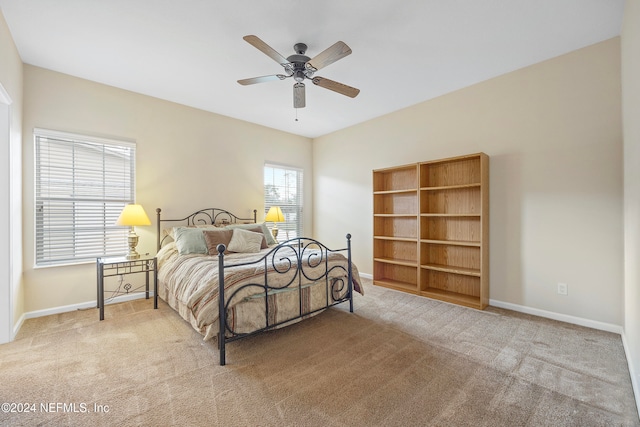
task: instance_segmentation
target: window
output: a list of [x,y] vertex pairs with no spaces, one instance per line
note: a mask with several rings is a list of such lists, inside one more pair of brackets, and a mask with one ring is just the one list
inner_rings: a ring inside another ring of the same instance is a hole
[[276,224],[279,230],[278,239],[282,241],[302,236],[303,234],[303,218],[302,214],[303,204],[303,196],[302,187],[303,173],[301,169],[269,164],[265,164],[264,173],[265,215],[271,206],[279,206],[284,214],[285,222]]
[[34,133],[35,141],[35,234],[36,266],[67,264],[93,260],[98,257],[119,255],[127,253],[127,228],[114,225],[125,205],[134,202],[135,176],[135,144],[45,130],[35,129]]

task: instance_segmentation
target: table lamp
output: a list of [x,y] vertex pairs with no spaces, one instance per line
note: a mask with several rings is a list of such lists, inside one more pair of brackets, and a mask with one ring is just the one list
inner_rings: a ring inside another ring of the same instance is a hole
[[152,225],[142,206],[138,204],[129,204],[125,206],[116,222],[116,225],[125,226],[130,226],[130,230],[128,237],[129,252],[126,256],[126,259],[131,260],[140,258],[140,254],[136,250],[139,238],[134,229],[135,226]]
[[282,211],[280,207],[276,206],[271,206],[265,218],[265,222],[273,222],[274,225],[271,231],[274,239],[277,239],[278,232],[277,223],[280,222],[284,222],[285,218]]

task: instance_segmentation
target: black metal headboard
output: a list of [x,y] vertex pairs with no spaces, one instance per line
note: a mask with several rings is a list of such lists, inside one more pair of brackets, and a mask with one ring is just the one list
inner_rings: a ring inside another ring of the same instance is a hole
[[199,210],[183,218],[177,219],[161,219],[161,208],[156,208],[157,218],[157,250],[161,249],[164,238],[161,238],[161,234],[162,228],[161,224],[169,222],[180,223],[185,226],[222,224],[245,223],[257,223],[257,210],[253,209],[253,218],[242,218],[235,215],[226,210],[217,208],[207,208]]

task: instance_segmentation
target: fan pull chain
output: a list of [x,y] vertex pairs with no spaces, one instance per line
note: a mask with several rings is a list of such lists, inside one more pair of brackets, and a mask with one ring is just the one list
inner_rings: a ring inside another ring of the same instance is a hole
[[296,115],[295,119],[296,123],[298,120],[298,110],[299,109],[295,108],[295,117]]

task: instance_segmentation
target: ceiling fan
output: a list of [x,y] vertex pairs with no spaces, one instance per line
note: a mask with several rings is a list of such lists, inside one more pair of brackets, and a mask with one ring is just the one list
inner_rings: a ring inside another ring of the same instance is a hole
[[314,75],[317,71],[352,53],[351,49],[342,41],[337,42],[313,58],[306,56],[307,45],[303,43],[295,43],[294,48],[296,53],[286,58],[276,51],[255,35],[246,35],[243,39],[280,64],[284,69],[285,74],[277,74],[238,80],[241,85],[248,85],[293,77],[296,82],[293,87],[294,108],[305,108],[305,87],[304,80],[309,79],[316,85],[352,98],[359,94],[360,90],[344,84],[322,77]]

